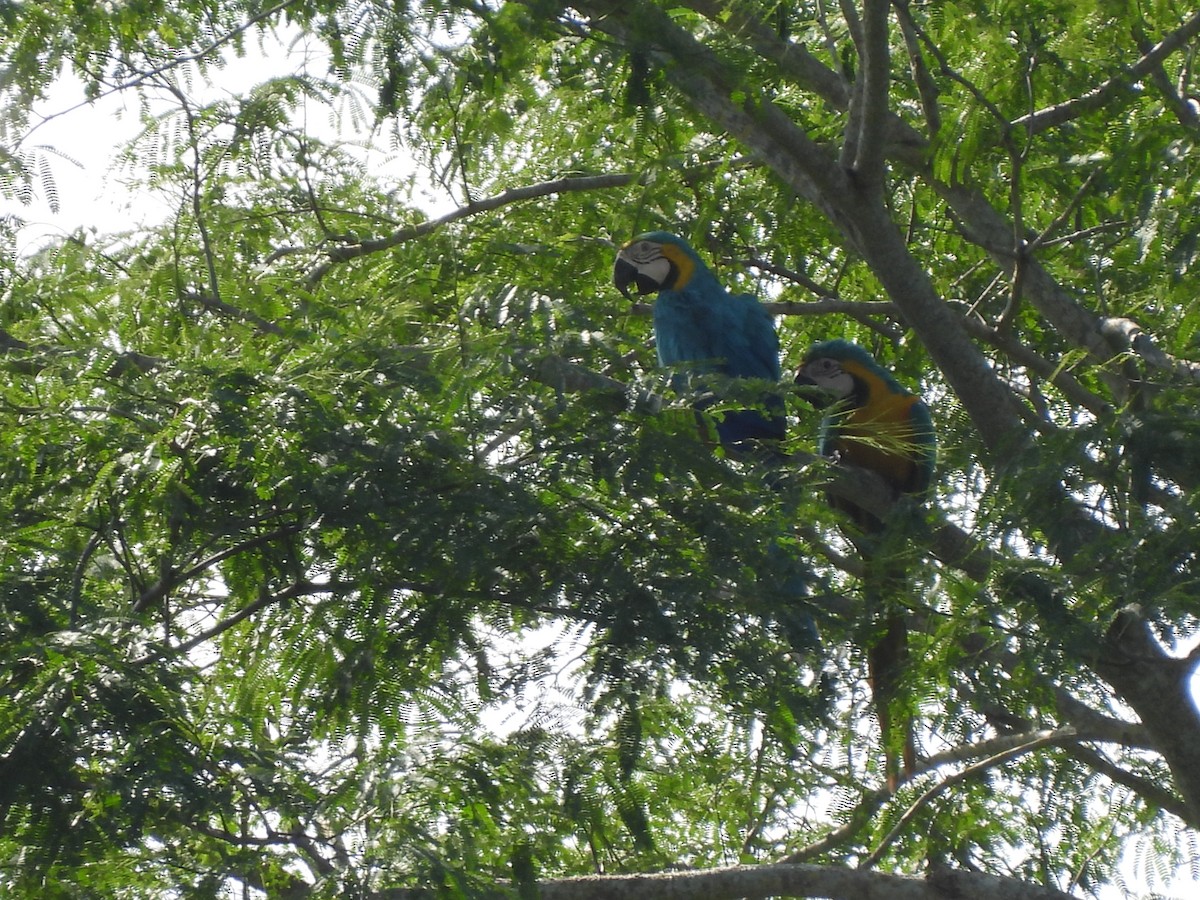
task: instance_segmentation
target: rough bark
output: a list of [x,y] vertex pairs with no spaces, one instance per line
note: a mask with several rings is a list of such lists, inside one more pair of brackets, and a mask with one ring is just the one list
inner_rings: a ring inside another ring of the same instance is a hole
[[1200,827],[1200,715],[1190,684],[1199,659],[1171,657],[1154,635],[1142,609],[1137,606],[1128,606],[1117,615],[1108,631],[1096,663],[1096,670],[1133,709],[1153,736],[1155,747],[1164,757],[1190,813],[1189,820],[1194,827]]
[[[536,885],[539,900],[734,900],[772,897],[825,898],[829,900],[945,900],[949,897],[969,897],[973,900],[1070,900],[1071,894],[1013,879],[938,867],[923,877],[895,875],[860,869],[802,864],[759,865],[641,875],[615,875],[545,880]],[[371,893],[372,900],[422,900],[436,896],[431,889],[392,889]],[[515,895],[498,888],[494,896],[498,899]]]

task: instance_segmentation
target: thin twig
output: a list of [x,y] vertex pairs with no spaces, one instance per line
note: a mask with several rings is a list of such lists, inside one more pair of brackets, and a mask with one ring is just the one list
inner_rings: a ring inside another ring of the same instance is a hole
[[941,116],[938,102],[939,90],[932,77],[921,53],[921,41],[915,21],[912,16],[908,0],[892,0],[910,63],[910,71],[917,89],[926,123],[928,137],[933,138],[941,128]]
[[1030,253],[1042,246],[1046,246],[1052,235],[1063,225],[1079,206],[1087,192],[1098,177],[1106,170],[1101,165],[1091,172],[1063,209],[1045,229],[1028,243],[1026,251]]
[[188,99],[178,87],[165,79],[162,83],[166,91],[176,97],[184,114],[190,148],[194,157],[190,172],[191,178],[191,206],[198,230],[207,272],[209,296],[214,304],[221,305],[219,278],[217,272],[215,254],[205,218],[203,203],[202,153],[199,138],[197,133],[195,117]]
[[352,588],[340,585],[318,584],[305,580],[296,583],[277,594],[265,594],[207,630],[169,649],[175,654],[184,654],[198,646],[216,637],[267,607],[301,597],[317,594],[349,592]]
[[587,176],[569,176],[549,181],[507,190],[492,197],[470,202],[440,217],[400,228],[383,237],[336,247],[328,251],[327,259],[310,270],[306,278],[308,285],[315,285],[335,264],[373,253],[379,252],[422,237],[456,221],[516,203],[562,193],[617,188],[640,182],[646,176],[632,173],[620,173],[607,175]]
[[1044,730],[1015,746],[995,754],[944,778],[926,791],[912,803],[872,853],[860,863],[859,868],[870,868],[877,864],[885,851],[900,835],[920,810],[951,787],[1016,757],[1032,752],[1043,747],[1079,741],[1081,737],[1074,727]]
[[151,78],[187,63],[198,61],[206,57],[255,25],[270,18],[299,0],[281,0],[281,2],[250,17],[246,21],[194,53],[174,57],[169,61],[149,70],[139,73],[135,78],[110,87],[97,95],[58,112],[45,116],[16,142],[16,147],[20,147],[32,134],[44,125],[52,121],[114,94],[140,86]]

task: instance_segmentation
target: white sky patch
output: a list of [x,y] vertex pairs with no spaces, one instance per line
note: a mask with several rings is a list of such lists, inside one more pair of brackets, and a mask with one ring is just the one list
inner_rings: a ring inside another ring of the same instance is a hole
[[[178,211],[177,204],[160,192],[132,185],[120,161],[121,150],[142,131],[143,97],[152,116],[179,112],[179,101],[147,84],[141,98],[133,89],[105,94],[88,103],[80,78],[64,72],[49,90],[47,99],[35,105],[20,146],[34,175],[32,195],[19,200],[0,196],[0,218],[11,217],[21,222],[16,251],[23,256],[78,232],[112,235],[136,231],[165,222]],[[192,78],[183,77],[191,104],[199,105],[247,94],[253,87],[274,78],[306,74],[316,79],[331,78],[328,51],[300,36],[280,34],[246,42],[244,57],[227,56],[222,66],[211,65],[203,78],[190,62]],[[390,134],[387,122],[377,129],[361,114],[375,99],[365,94],[360,103],[333,107],[313,98],[302,98],[296,113],[297,124],[311,137],[338,146],[341,151],[362,163],[368,174],[382,183],[406,184],[421,168]],[[419,177],[414,199],[430,217],[453,210],[458,204],[442,189]]]

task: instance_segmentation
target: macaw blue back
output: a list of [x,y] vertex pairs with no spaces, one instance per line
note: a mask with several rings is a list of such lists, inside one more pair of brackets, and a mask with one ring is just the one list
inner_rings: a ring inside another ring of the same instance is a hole
[[[740,378],[755,378],[778,382],[781,376],[778,338],[767,310],[753,296],[729,294],[702,263],[681,290],[661,290],[654,307],[654,320],[658,359],[663,366],[687,365],[690,371],[698,373],[712,372]],[[766,393],[762,399],[764,410],[739,410],[727,412],[716,427],[722,445],[735,447],[749,440],[782,440],[786,425],[783,397],[775,393]]]

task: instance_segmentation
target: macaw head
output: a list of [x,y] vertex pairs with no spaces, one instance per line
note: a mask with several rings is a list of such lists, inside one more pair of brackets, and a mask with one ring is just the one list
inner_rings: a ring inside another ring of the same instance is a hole
[[614,266],[613,280],[616,287],[630,300],[634,299],[630,289],[631,284],[640,296],[665,290],[680,290],[688,283],[698,268],[704,268],[704,264],[688,244],[677,236],[661,230],[638,235],[620,248]]
[[807,352],[795,378],[795,384],[821,388],[825,398],[807,398],[816,406],[823,406],[854,398],[855,405],[864,400],[872,382],[882,382],[890,393],[909,394],[906,390],[862,348],[855,344],[841,339],[833,339],[816,344]]

